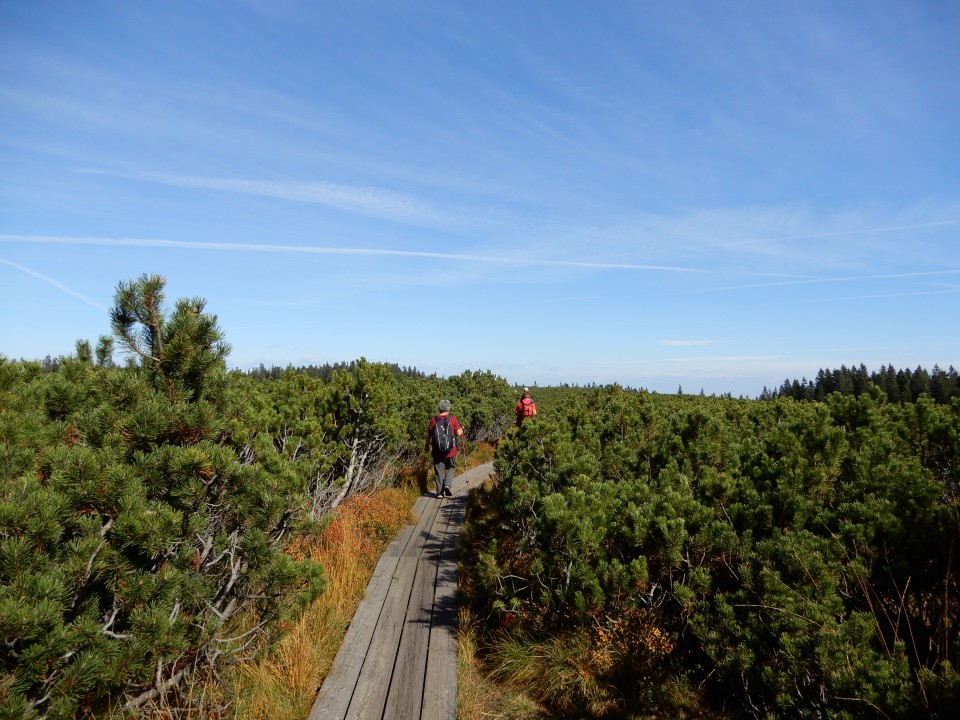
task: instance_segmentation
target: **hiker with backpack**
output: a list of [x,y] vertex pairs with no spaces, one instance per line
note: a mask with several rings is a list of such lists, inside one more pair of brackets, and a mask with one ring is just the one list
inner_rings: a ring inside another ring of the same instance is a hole
[[463,437],[464,432],[456,417],[450,414],[451,404],[449,400],[444,399],[439,402],[439,414],[431,417],[427,437],[427,446],[431,451],[435,473],[438,498],[452,496],[451,486],[454,476],[455,459],[458,452],[458,439]]
[[528,387],[524,387],[521,399],[517,402],[516,409],[516,427],[519,428],[522,424],[524,419],[536,416],[537,412],[535,403],[532,399],[531,394]]

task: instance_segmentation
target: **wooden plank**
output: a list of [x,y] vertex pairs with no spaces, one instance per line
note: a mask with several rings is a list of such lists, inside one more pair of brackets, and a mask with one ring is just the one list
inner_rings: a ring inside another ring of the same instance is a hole
[[361,669],[346,717],[350,720],[382,720],[389,681],[392,676],[401,632],[410,596],[410,590],[419,559],[400,557],[394,574],[372,642],[367,650],[367,657]]
[[412,516],[419,517],[435,498],[431,495],[424,494],[417,499],[412,510]]
[[[456,516],[454,522],[462,523],[463,502],[443,501],[438,502],[433,524],[426,539],[412,589],[410,601],[385,708],[384,718],[419,718],[422,712],[430,712],[424,705],[424,692],[436,594],[437,574],[442,569],[447,576],[453,578],[455,601],[456,564],[450,564],[449,552],[445,564],[441,563],[444,547],[449,548],[450,542],[447,538],[452,515]],[[443,706],[449,706],[451,699],[455,704],[455,675],[456,663],[455,646],[448,643],[443,650],[445,657],[441,662],[453,672],[452,686],[448,672],[444,675],[449,691],[445,694]]]
[[456,713],[456,680],[457,658],[456,634],[458,629],[457,568],[461,530],[466,508],[466,497],[470,483],[478,478],[486,479],[485,469],[478,469],[464,474],[454,488],[454,496],[445,508],[442,525],[438,522],[437,532],[442,535],[442,545],[439,559],[427,665],[424,686],[423,710],[420,720],[454,720]]
[[435,503],[428,503],[416,526],[409,524],[403,528],[380,559],[365,593],[330,671],[320,690],[312,708],[308,720],[342,720],[346,716],[374,635],[384,604],[401,556],[410,546],[416,529],[435,518],[436,510]]
[[365,596],[351,622],[339,651],[315,701],[307,720],[343,720],[346,716],[361,671],[368,654],[378,622],[399,562],[399,556],[383,556],[380,560],[366,589]]
[[424,547],[431,537],[433,532],[433,527],[441,505],[441,500],[434,499],[421,515],[406,546],[400,554],[404,557],[419,557],[423,551]]
[[414,529],[414,525],[408,524],[403,527],[384,552],[384,556],[395,557],[399,557],[404,551],[412,536]]
[[385,554],[400,556],[406,551],[415,531],[423,525],[428,525],[432,523],[432,513],[435,513],[437,501],[431,496],[422,496],[416,501],[411,514],[417,519],[412,523],[407,523],[399,532],[397,536],[385,550]]
[[384,718],[420,718],[423,697],[424,677],[426,671],[437,569],[442,540],[434,534],[424,548],[413,582],[413,586],[398,650],[384,714]]
[[431,496],[422,496],[415,506],[417,521],[404,527],[382,556],[329,675],[311,711],[309,720],[390,720],[422,717],[431,720],[454,720],[456,709],[457,558],[468,489],[486,479],[492,470],[491,463],[463,473],[454,481],[452,498],[440,500]]
[[[436,624],[431,628],[427,661],[425,671],[421,720],[454,720],[456,716],[456,699],[457,651],[455,634],[456,630],[455,621],[452,626],[444,622]],[[451,602],[456,603],[455,586],[452,593],[443,592],[436,598],[441,607]]]
[[465,506],[465,498],[458,495],[449,503],[443,525],[443,542],[439,559],[434,598],[427,664],[425,671],[422,720],[454,720],[456,713],[456,677],[457,659],[456,636],[458,619],[456,557],[459,550],[459,535],[457,521],[461,523]]

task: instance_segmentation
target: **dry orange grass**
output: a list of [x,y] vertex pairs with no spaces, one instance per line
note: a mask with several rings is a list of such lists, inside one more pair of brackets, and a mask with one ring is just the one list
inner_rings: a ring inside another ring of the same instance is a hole
[[329,525],[317,535],[299,538],[291,548],[291,553],[299,557],[308,557],[323,564],[327,578],[326,590],[289,630],[273,652],[262,661],[243,665],[240,669],[236,718],[302,719],[308,714],[318,689],[330,668],[382,551],[406,521],[416,496],[414,490],[393,488],[381,491],[372,496],[355,496],[342,503]]
[[458,475],[464,469],[469,469],[485,463],[493,461],[496,448],[495,444],[487,443],[469,444],[469,450],[462,455],[465,460],[465,465],[458,465]]

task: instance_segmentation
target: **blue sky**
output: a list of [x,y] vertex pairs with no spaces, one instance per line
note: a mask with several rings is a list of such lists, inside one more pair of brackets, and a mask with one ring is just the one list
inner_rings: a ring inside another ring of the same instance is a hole
[[38,2],[0,2],[0,353],[15,359],[72,353],[75,341],[109,333],[108,310],[118,283],[151,272],[168,278],[168,298],[205,297],[231,344],[230,367],[314,364],[366,357],[448,375],[468,369],[490,370],[517,384],[617,383],[656,390],[758,395],[762,389],[841,365],[960,366],[960,4],[953,2],[437,2],[250,0],[243,2]]

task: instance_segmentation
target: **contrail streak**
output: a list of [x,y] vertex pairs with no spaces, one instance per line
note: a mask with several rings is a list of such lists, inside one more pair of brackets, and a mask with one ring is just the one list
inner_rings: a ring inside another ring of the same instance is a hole
[[808,301],[813,303],[818,302],[843,301],[853,300],[876,299],[899,297],[910,297],[960,293],[960,289],[950,289],[948,290],[943,290],[916,292],[880,294],[871,295],[851,296],[815,299]]
[[579,261],[535,260],[490,256],[422,251],[363,248],[344,248],[315,246],[277,245],[254,243],[194,242],[151,238],[117,238],[46,236],[0,235],[0,241],[13,243],[91,245],[118,247],[141,247],[242,252],[289,253],[370,257],[381,256],[437,259],[442,260],[524,266],[542,266],[565,267],[604,270],[629,270],[686,273],[705,273],[709,271],[684,267],[623,263],[608,263]]
[[708,288],[688,291],[681,294],[701,294],[715,292],[765,288],[798,285],[820,284],[842,282],[849,282],[890,279],[901,279],[917,277],[927,277],[960,274],[960,269],[950,269],[952,270],[923,271],[904,273],[826,278],[818,278],[791,280],[766,283],[746,284]]
[[0,257],[0,262],[16,269],[48,284],[67,294],[72,296],[88,304],[105,312],[109,312],[109,309],[83,294],[74,290],[55,279],[13,261]]

